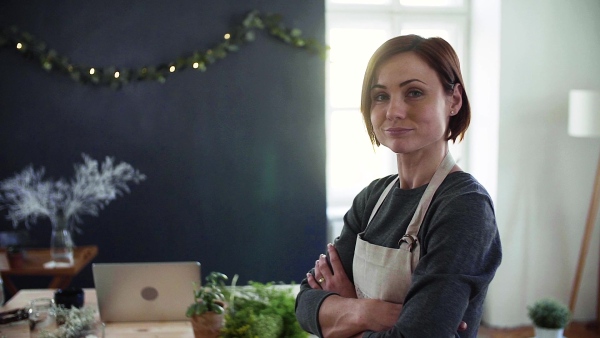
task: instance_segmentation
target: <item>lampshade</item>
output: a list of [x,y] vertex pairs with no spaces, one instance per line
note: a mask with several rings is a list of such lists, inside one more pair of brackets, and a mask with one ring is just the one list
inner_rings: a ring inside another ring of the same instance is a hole
[[571,90],[569,93],[569,124],[568,129],[569,135],[576,137],[600,137],[600,91],[588,90]]

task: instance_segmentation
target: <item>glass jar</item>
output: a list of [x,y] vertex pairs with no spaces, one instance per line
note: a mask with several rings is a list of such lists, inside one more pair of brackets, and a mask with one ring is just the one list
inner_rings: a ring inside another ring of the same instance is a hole
[[58,215],[53,223],[53,225],[50,244],[52,260],[57,263],[72,265],[74,259],[73,254],[74,246],[69,225],[68,219],[63,216]]

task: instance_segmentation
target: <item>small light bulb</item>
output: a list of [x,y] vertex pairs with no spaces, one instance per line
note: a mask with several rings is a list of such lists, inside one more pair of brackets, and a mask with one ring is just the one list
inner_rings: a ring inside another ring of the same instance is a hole
[[22,43],[18,42],[20,43],[17,43],[16,48],[20,50],[20,48],[21,50],[23,46]]
[[231,37],[229,33],[226,33],[224,36],[224,38],[227,40],[231,38],[229,37]]
[[196,69],[199,67],[199,63],[198,62],[194,62],[193,64],[193,68]]
[[117,70],[114,74],[115,79],[116,78],[119,78],[120,74]]
[[176,68],[173,64],[172,66],[170,66],[169,70],[171,73],[175,72]]
[[94,75],[95,73],[95,69],[94,68],[90,68],[89,73],[90,75]]

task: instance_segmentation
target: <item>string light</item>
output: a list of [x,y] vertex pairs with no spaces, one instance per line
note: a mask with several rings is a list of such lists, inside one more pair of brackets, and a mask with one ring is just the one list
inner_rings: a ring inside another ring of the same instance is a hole
[[115,71],[116,67],[103,68],[87,67],[82,67],[72,63],[65,57],[48,48],[45,42],[36,40],[30,33],[20,31],[16,28],[6,29],[0,29],[0,46],[15,46],[17,50],[25,52],[21,54],[33,60],[41,60],[41,66],[48,71],[65,70],[73,80],[84,84],[89,83],[104,85],[109,85],[114,88],[119,88],[123,84],[133,81],[155,81],[164,82],[170,73],[184,70],[190,63],[194,69],[206,71],[207,67],[218,60],[226,57],[231,52],[238,51],[241,45],[254,40],[254,30],[264,30],[270,35],[292,46],[302,48],[311,52],[319,53],[324,58],[328,47],[322,45],[314,39],[305,39],[301,37],[298,29],[290,29],[283,26],[278,14],[262,14],[257,11],[251,11],[239,25],[233,28],[233,33],[227,33],[223,35],[224,41],[203,52],[196,52],[190,57],[182,57],[173,62],[151,66],[145,66],[141,68],[124,70],[123,79],[119,71]]

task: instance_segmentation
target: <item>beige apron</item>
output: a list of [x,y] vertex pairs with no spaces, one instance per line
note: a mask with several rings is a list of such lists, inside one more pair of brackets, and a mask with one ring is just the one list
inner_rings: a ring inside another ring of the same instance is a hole
[[[371,244],[361,238],[366,230],[357,235],[353,265],[354,282],[358,298],[365,298],[378,299],[399,304],[403,303],[411,283],[412,274],[420,258],[420,247],[417,236],[425,214],[437,189],[454,166],[455,162],[449,151],[436,171],[422,196],[405,234],[399,242],[397,248],[389,248]],[[372,212],[367,225],[368,226],[391,189],[398,182],[397,177],[382,193]]]

